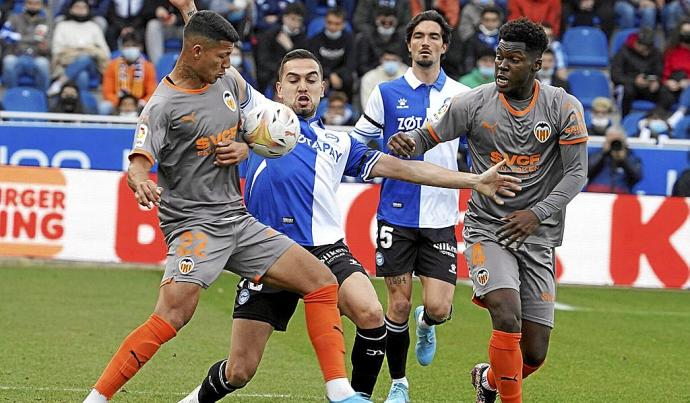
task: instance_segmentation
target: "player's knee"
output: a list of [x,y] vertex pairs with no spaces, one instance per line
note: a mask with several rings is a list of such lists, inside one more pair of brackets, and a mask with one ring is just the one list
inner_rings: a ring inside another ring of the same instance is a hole
[[243,387],[251,381],[257,370],[256,366],[247,365],[247,361],[241,360],[237,362],[228,362],[225,370],[226,374],[226,378],[229,384],[237,388]]
[[548,344],[541,344],[529,343],[522,346],[523,362],[527,365],[531,367],[540,367],[544,362],[546,358],[548,350]]
[[378,327],[383,324],[383,309],[381,305],[377,300],[375,302],[362,307],[358,309],[355,315],[356,316],[353,321],[357,327],[365,329],[370,329]]
[[442,323],[449,319],[451,314],[452,308],[452,303],[448,301],[440,301],[429,304],[425,304],[424,308],[428,316],[436,322],[438,323]]
[[490,312],[494,329],[497,330],[510,333],[517,333],[521,331],[521,315],[519,310],[516,310],[506,304],[490,308]]
[[181,309],[171,308],[165,309],[158,307],[154,312],[154,313],[162,318],[173,327],[178,331],[184,327],[191,319],[194,311],[189,312],[189,310],[185,309]]
[[389,304],[389,310],[393,315],[397,317],[397,319],[402,318],[408,318],[411,310],[411,304],[409,300],[403,298],[401,299],[396,299]]
[[335,275],[329,270],[324,266],[325,270],[320,270],[319,273],[316,277],[315,284],[317,289],[331,285],[338,284]]

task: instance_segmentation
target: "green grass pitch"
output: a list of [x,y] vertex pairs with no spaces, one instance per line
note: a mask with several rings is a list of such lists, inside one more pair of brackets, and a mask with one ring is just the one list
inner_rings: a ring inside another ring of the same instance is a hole
[[[75,267],[4,262],[0,269],[0,402],[73,402],[82,400],[125,335],[148,317],[154,305],[161,272],[156,270],[124,269],[113,265],[107,268]],[[561,286],[557,300],[577,310],[556,312],[556,325],[546,366],[524,383],[524,402],[690,402],[690,292],[574,287]],[[175,402],[198,384],[210,364],[227,355],[236,276],[224,274],[203,296],[194,318],[178,336],[165,346],[115,398],[113,402]],[[470,303],[471,288],[458,284],[453,320],[438,329],[438,351],[433,365],[422,368],[416,362],[412,345],[408,359],[408,374],[413,402],[473,402],[473,392],[469,380],[469,371],[476,362],[486,361],[490,324],[487,313]],[[274,333],[257,375],[251,383],[224,400],[242,402],[325,401],[320,374],[306,334],[301,303],[287,333]],[[373,401],[383,401],[389,385],[389,377],[384,363]],[[353,327],[345,318],[348,349],[352,343]],[[381,300],[385,302],[383,282],[374,281]],[[415,303],[419,302],[420,290],[416,282]]]

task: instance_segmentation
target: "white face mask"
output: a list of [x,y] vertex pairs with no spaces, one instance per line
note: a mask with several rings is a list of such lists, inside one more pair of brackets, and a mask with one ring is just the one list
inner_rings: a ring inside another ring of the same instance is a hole
[[495,67],[479,66],[478,69],[481,75],[485,76],[486,77],[494,77],[495,71]]
[[668,131],[668,127],[667,123],[663,120],[658,119],[654,119],[649,122],[648,126],[651,131],[656,134],[665,133]]
[[346,120],[345,116],[341,115],[330,115],[330,118],[331,124],[336,125],[342,125]]
[[600,128],[604,128],[608,127],[610,123],[610,119],[607,117],[593,117],[591,121],[593,126],[596,127]]
[[399,68],[399,62],[394,60],[385,60],[382,65],[384,71],[387,75],[392,76],[397,73],[397,72]]
[[299,28],[292,30],[287,26],[286,25],[282,25],[282,31],[286,34],[290,36],[293,36],[299,34],[301,31],[301,29]]
[[498,34],[499,30],[498,28],[491,30],[490,30],[481,24],[478,27],[483,34],[487,36],[495,36]]
[[238,67],[242,65],[242,57],[237,55],[231,55],[230,58],[231,65],[237,68]]
[[127,112],[120,112],[120,116],[123,117],[138,117],[138,112],[136,111],[129,111]]
[[123,57],[129,62],[133,62],[137,60],[141,54],[141,50],[137,47],[124,47],[121,52],[122,52]]
[[382,36],[384,37],[388,37],[392,36],[395,32],[395,26],[386,27],[379,25],[377,25],[377,33]]
[[342,36],[343,32],[342,30],[338,31],[332,32],[328,30],[324,30],[324,33],[327,38],[331,40],[336,40],[340,38]]
[[548,69],[543,69],[539,70],[537,74],[538,78],[550,79],[553,75],[554,73],[554,69],[552,68]]

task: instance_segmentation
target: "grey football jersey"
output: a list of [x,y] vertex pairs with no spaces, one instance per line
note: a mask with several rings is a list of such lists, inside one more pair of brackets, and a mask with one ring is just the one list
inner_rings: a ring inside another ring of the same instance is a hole
[[159,212],[161,227],[167,239],[178,228],[199,224],[212,226],[220,221],[247,214],[240,191],[238,170],[236,166],[220,167],[214,165],[216,144],[223,140],[236,139],[240,120],[237,83],[230,76],[226,76],[198,90],[188,90],[176,86],[166,79],[162,80],[143,110],[137,126],[132,154],[142,154],[152,162],[158,160],[158,185],[163,188]]
[[505,204],[501,206],[474,191],[464,223],[468,231],[474,231],[494,237],[497,229],[505,223],[499,219],[516,210],[530,209],[541,219],[541,225],[525,242],[558,247],[562,241],[565,206],[581,189],[586,179],[586,151],[587,131],[580,102],[560,88],[540,84],[535,81],[534,97],[526,101],[508,101],[497,89],[494,83],[483,85],[453,98],[446,111],[441,110],[433,120],[410,134],[417,143],[415,154],[421,153],[441,142],[450,140],[463,135],[467,136],[473,172],[480,173],[502,160],[508,160],[502,172],[522,178],[522,190],[513,198],[505,198]]

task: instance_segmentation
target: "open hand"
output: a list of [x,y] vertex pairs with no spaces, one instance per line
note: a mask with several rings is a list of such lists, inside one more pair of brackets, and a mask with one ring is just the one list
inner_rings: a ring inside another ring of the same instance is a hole
[[248,158],[248,146],[246,143],[230,140],[226,142],[220,142],[216,147],[216,158],[214,162],[215,166],[226,166],[235,165]]
[[416,146],[414,140],[404,132],[399,132],[394,135],[390,137],[387,144],[389,149],[396,155],[402,157],[409,158],[414,151]]
[[516,242],[516,248],[518,248],[522,245],[529,235],[533,233],[538,227],[540,222],[536,214],[529,210],[519,210],[509,214],[501,219],[505,224],[497,230],[498,242],[501,245],[504,241],[508,241],[502,246],[507,247]]
[[500,195],[510,197],[514,197],[516,191],[520,191],[521,189],[520,183],[521,179],[515,177],[499,174],[499,169],[505,165],[506,161],[502,159],[502,161],[494,165],[486,171],[479,175],[479,182],[473,189],[484,195],[489,197],[501,206],[505,202],[498,196]]

